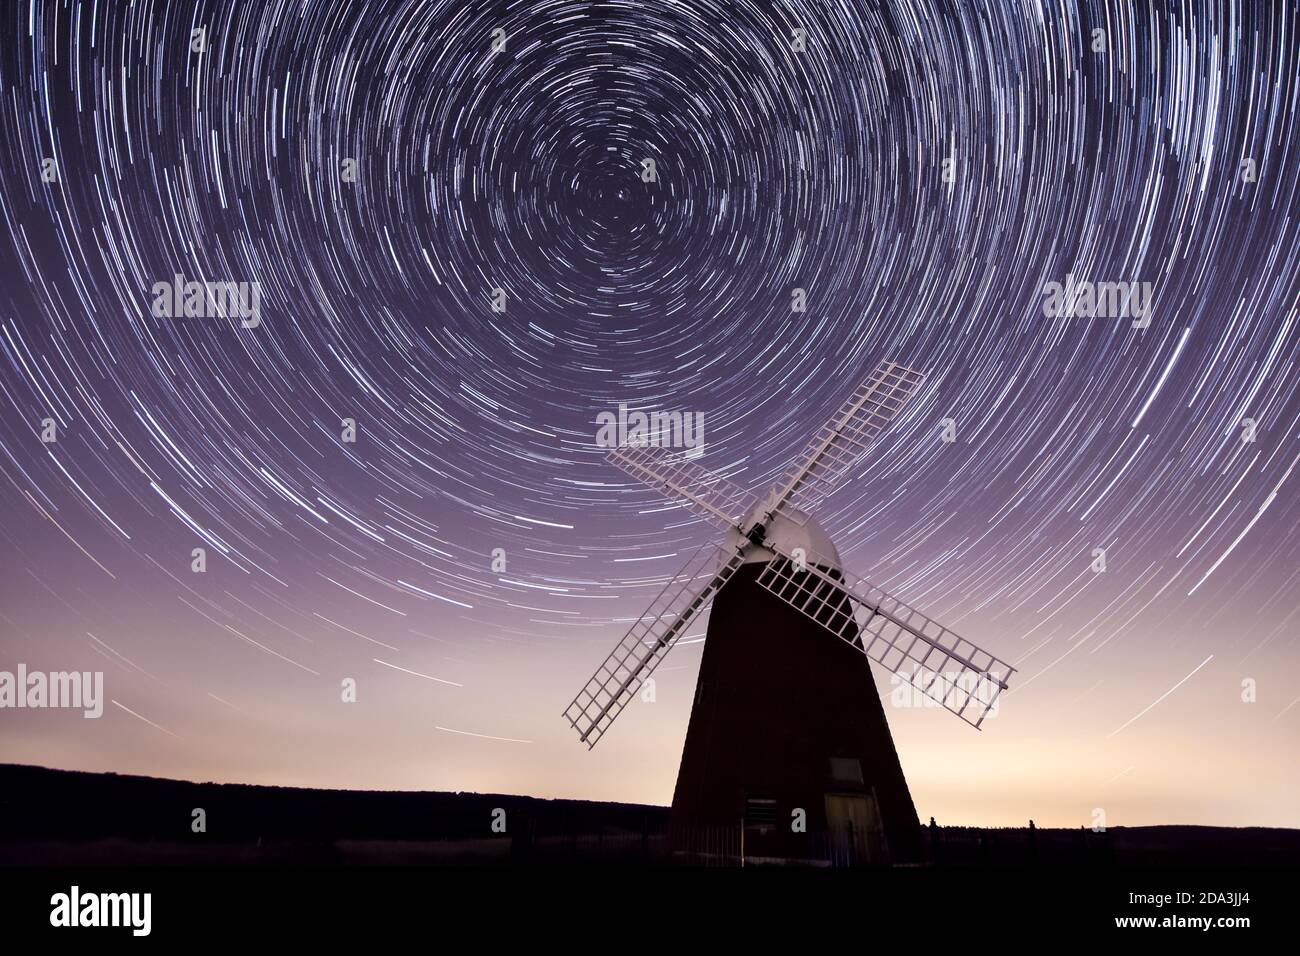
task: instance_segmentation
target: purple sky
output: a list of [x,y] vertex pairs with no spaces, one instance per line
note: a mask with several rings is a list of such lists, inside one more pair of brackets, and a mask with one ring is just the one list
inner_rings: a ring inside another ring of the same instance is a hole
[[[980,733],[940,710],[900,705],[877,676],[919,813],[953,823],[1050,825],[1179,823],[1300,825],[1300,523],[1297,364],[1300,359],[1300,40],[1296,4],[1082,4],[1076,13],[991,3],[923,11],[857,3],[530,3],[138,2],[6,4],[0,66],[0,670],[103,670],[106,711],[1,710],[0,761],[200,779],[330,787],[477,790],[665,803],[670,800],[704,632],[702,621],[659,669],[654,703],[635,702],[591,753],[559,715],[593,669],[695,549],[720,535],[604,463],[595,418],[619,406],[704,414],[704,465],[749,487],[766,487],[880,357],[926,371],[928,383],[819,515],[847,566],[1019,667],[1012,689]],[[174,277],[259,285],[254,325],[230,315],[158,317],[152,289]],[[1149,325],[1125,315],[1045,316],[1045,285],[1074,281],[1150,283]]]

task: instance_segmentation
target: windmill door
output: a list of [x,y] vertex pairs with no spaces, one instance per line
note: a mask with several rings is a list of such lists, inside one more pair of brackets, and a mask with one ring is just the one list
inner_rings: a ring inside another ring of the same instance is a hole
[[825,796],[832,862],[836,865],[860,865],[886,862],[884,850],[883,830],[874,796],[866,794],[829,793]]

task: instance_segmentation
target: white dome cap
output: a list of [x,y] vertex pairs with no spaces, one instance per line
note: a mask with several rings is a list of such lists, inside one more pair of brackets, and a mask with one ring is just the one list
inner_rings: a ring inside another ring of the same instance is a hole
[[[841,566],[841,559],[831,539],[819,523],[803,513],[787,507],[770,521],[766,528],[766,536],[788,553],[794,553],[795,548],[802,548],[808,564],[826,566],[839,570]],[[767,562],[775,557],[774,552],[766,548],[754,547],[747,554],[745,563]],[[728,534],[728,543],[733,547],[739,547],[745,540],[738,530],[733,528]],[[765,505],[761,502],[743,519],[746,527],[758,516],[757,512]]]

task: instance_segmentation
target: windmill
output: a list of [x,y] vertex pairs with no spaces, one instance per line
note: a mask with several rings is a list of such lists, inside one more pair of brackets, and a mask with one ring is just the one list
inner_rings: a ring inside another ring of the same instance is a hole
[[732,482],[663,448],[616,448],[607,456],[614,464],[725,531],[723,544],[703,546],[672,579],[563,712],[588,748],[593,748],[696,617],[714,602],[673,803],[673,825],[734,826],[751,841],[766,839],[777,857],[803,856],[797,823],[802,812],[806,832],[848,833],[850,855],[857,860],[906,860],[919,852],[917,820],[868,664],[875,661],[978,730],[1015,669],[884,591],[845,572],[830,537],[808,513],[841,484],[924,380],[922,374],[885,360],[867,377],[763,498],[756,500]]

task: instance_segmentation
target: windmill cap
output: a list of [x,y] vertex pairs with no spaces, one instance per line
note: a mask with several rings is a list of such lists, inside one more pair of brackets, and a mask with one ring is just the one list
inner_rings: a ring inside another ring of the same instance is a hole
[[[816,520],[797,510],[786,508],[771,519],[766,528],[766,537],[787,553],[794,554],[796,549],[803,549],[807,563],[841,570],[841,560],[833,541],[824,529]],[[756,547],[749,549],[744,563],[760,563],[772,560],[775,554],[767,548]],[[738,529],[732,528],[727,536],[731,547],[739,547],[745,540]],[[752,511],[745,519],[744,523],[747,528],[759,516]]]

